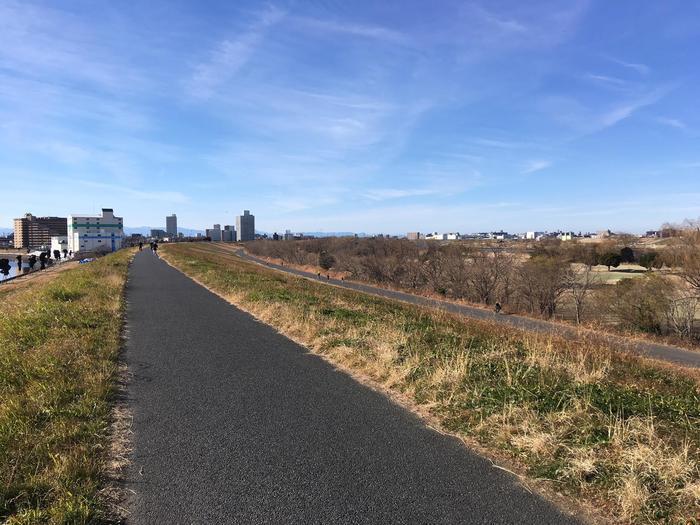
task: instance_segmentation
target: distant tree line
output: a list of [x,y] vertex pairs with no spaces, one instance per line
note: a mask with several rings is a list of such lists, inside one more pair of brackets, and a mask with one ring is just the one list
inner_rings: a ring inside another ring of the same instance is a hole
[[[330,238],[283,242],[259,241],[248,243],[247,247],[253,254],[280,259],[291,265],[310,266],[341,272],[350,279],[369,282],[419,293],[436,294],[448,298],[486,305],[498,303],[511,311],[551,318],[563,309],[565,316],[578,324],[585,321],[614,325],[624,329],[660,334],[673,334],[686,338],[695,337],[695,317],[700,297],[700,234],[687,231],[662,250],[634,248],[635,238],[623,236],[597,243],[563,242],[556,239],[532,243],[523,248],[474,242],[442,243],[401,239],[385,239]],[[605,285],[595,267],[617,268],[624,263],[636,263],[649,270],[643,275],[621,280],[616,285]]]

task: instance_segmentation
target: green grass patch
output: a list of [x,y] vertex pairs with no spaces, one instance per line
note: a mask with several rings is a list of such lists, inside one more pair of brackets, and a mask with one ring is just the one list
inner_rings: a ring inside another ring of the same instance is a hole
[[49,282],[33,284],[3,295],[3,307],[0,313],[0,520],[10,524],[41,523],[85,523],[99,521],[106,516],[98,494],[103,478],[110,412],[110,404],[120,340],[123,287],[131,252],[121,251],[80,267],[59,273]]

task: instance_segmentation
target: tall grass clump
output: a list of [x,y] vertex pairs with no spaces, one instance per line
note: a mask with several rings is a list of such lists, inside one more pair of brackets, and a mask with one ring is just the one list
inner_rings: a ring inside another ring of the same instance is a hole
[[444,429],[478,442],[497,457],[508,457],[521,473],[590,507],[594,506],[613,521],[637,523],[690,523],[700,515],[700,392],[697,374],[657,366],[597,342],[568,340],[525,332],[493,323],[464,319],[283,274],[246,262],[212,245],[167,245],[163,255],[168,261],[242,308],[335,363],[409,399],[423,411],[428,410]]
[[121,251],[80,267],[58,273],[49,282],[31,283],[26,287],[4,294],[0,311],[0,521],[10,524],[41,523],[86,523],[104,518],[99,492],[102,487],[110,418],[110,398],[114,382],[120,341],[122,297],[130,253]]

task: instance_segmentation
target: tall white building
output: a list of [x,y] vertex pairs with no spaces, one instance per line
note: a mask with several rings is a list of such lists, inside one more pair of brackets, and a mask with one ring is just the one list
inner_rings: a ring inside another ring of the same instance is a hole
[[69,215],[67,221],[68,249],[74,253],[80,252],[97,251],[113,252],[121,248],[124,237],[123,226],[123,218],[114,216],[113,209],[103,207],[101,216],[85,216]]
[[178,233],[177,222],[177,217],[175,213],[170,216],[166,216],[166,228],[167,236],[172,238],[177,237]]

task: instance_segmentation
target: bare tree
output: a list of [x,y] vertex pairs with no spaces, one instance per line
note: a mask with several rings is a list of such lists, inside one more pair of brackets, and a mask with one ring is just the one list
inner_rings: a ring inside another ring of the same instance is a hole
[[444,275],[445,257],[439,250],[429,250],[423,258],[422,271],[426,282],[433,291],[444,293],[447,289],[444,285]]
[[499,283],[499,252],[495,251],[490,253],[479,251],[472,254],[469,259],[468,280],[475,300],[487,304],[491,303],[496,289]]
[[558,257],[534,256],[523,264],[519,270],[520,291],[529,307],[531,312],[537,311],[542,315],[548,318],[553,317],[561,297],[565,292],[570,279],[570,265]]
[[700,292],[700,233],[693,231],[688,231],[681,237],[680,242],[668,252],[672,259],[671,262],[679,267],[680,276],[692,287],[698,292]]
[[669,301],[667,313],[667,320],[669,327],[673,329],[676,334],[684,338],[692,338],[694,334],[694,329],[695,319],[700,303],[700,297],[686,291],[681,293],[680,295]]
[[581,323],[587,297],[592,288],[598,284],[599,280],[592,270],[592,265],[583,265],[573,268],[567,277],[567,286],[574,301],[576,320],[577,325]]

